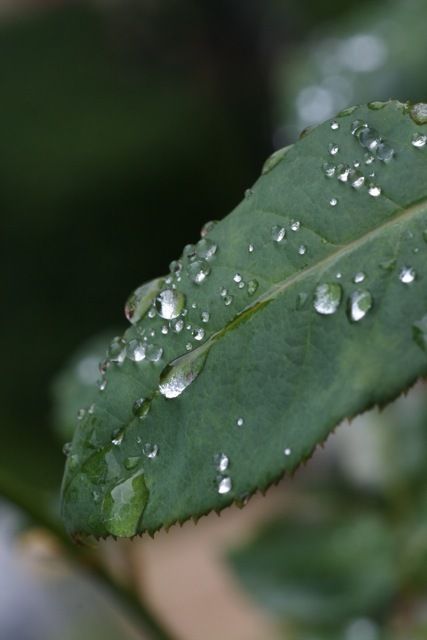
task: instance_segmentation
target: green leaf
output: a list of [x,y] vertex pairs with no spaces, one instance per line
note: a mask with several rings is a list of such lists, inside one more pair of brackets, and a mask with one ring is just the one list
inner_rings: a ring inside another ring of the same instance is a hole
[[[171,273],[131,296],[127,311],[133,326],[110,346],[105,388],[94,392],[93,402],[76,430],[63,481],[63,517],[72,536],[135,535],[218,510],[236,501],[241,504],[258,489],[263,490],[297,467],[345,416],[351,417],[376,404],[384,405],[427,372],[427,358],[418,336],[427,308],[426,268],[427,190],[427,127],[421,123],[426,107],[391,102],[349,109],[307,134],[270,165],[232,214],[219,223],[206,226],[196,246],[186,246],[181,260],[171,264]],[[149,311],[140,317],[145,305],[144,295],[150,299]]]

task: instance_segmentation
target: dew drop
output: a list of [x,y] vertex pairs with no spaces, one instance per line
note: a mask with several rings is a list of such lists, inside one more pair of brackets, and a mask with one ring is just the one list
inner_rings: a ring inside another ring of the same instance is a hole
[[254,193],[254,190],[249,188],[245,190],[244,195],[245,198],[248,199],[252,197]]
[[367,290],[356,290],[351,294],[349,304],[349,312],[350,320],[354,322],[359,321],[364,318],[373,305],[373,301],[372,294]]
[[390,145],[383,143],[382,143],[378,145],[377,152],[377,156],[381,161],[385,162],[389,162],[392,158],[394,154],[394,150]]
[[355,119],[351,124],[350,128],[351,134],[357,137],[361,132],[363,129],[367,128],[367,126],[366,122],[360,119]]
[[351,169],[350,165],[348,164],[339,164],[337,167],[337,178],[342,182],[347,182]]
[[358,105],[353,105],[355,106],[348,107],[340,111],[337,115],[337,117],[343,117],[351,115],[359,108]]
[[227,306],[231,305],[231,304],[233,301],[233,296],[229,295],[228,295],[224,297],[224,304]]
[[297,296],[296,303],[296,309],[298,310],[302,309],[305,305],[308,299],[308,295],[304,292],[300,292]]
[[300,228],[300,222],[298,221],[292,221],[290,227],[293,232],[295,232],[299,230]]
[[150,399],[142,397],[135,401],[132,407],[132,411],[136,418],[143,418],[148,412],[150,408]]
[[96,407],[96,404],[94,403],[90,405],[87,411],[89,413],[87,414],[93,415],[95,411]]
[[222,297],[226,297],[228,293],[228,290],[224,287],[220,287],[219,292],[220,296]]
[[70,442],[68,442],[64,444],[62,449],[63,453],[66,457],[69,457],[72,451],[72,443]]
[[410,111],[410,114],[413,120],[418,124],[423,124],[427,123],[427,104],[423,103],[418,103],[414,105]]
[[155,307],[160,317],[167,320],[170,320],[178,317],[185,305],[186,298],[183,293],[176,289],[167,289],[160,292],[155,300]]
[[307,247],[305,245],[301,245],[298,249],[298,254],[301,255],[305,255],[307,251]]
[[254,251],[254,246],[253,244],[249,244],[248,247],[248,252],[251,253]]
[[380,110],[385,107],[388,103],[384,101],[371,101],[373,102],[369,102],[367,106],[371,109],[374,110]]
[[372,197],[377,197],[381,195],[381,187],[373,183],[369,185],[368,191],[369,195],[374,196]]
[[203,311],[200,316],[201,319],[203,323],[207,323],[209,321],[210,317],[210,316],[209,312],[205,311]]
[[359,272],[354,276],[353,281],[355,283],[360,283],[364,281],[366,277],[366,274],[363,272]]
[[177,260],[175,260],[170,263],[169,267],[170,271],[173,275],[177,276],[181,273],[183,266],[181,261]]
[[405,267],[400,271],[399,276],[399,280],[403,283],[407,284],[411,283],[415,280],[416,276],[416,273],[414,269],[410,267]]
[[336,312],[340,304],[342,296],[342,287],[338,284],[332,283],[319,284],[316,290],[314,298],[314,308],[319,314],[326,315],[330,315]]
[[214,464],[217,470],[221,472],[225,472],[229,465],[229,458],[223,453],[220,454],[216,454],[213,459]]
[[195,340],[200,341],[204,338],[205,334],[205,333],[204,329],[200,328],[199,328],[192,330],[192,336],[193,336]]
[[145,347],[145,358],[151,362],[156,362],[160,360],[163,354],[163,349],[159,346],[155,344],[147,344]]
[[170,329],[175,333],[179,333],[183,330],[184,326],[184,321],[181,319],[175,319],[170,322]]
[[289,456],[290,455],[292,451],[291,452],[291,448],[285,448],[284,450],[284,454],[285,456]]
[[243,426],[244,422],[244,419],[240,417],[236,421],[237,426]]
[[126,357],[126,353],[125,342],[119,337],[114,338],[109,347],[107,353],[108,358],[111,362],[122,363]]
[[355,189],[360,189],[363,185],[365,181],[365,177],[364,176],[360,171],[356,170],[351,170],[349,173],[349,179],[351,187]]
[[101,374],[104,375],[108,369],[111,365],[110,359],[109,361],[108,359],[103,361],[99,364],[99,369]]
[[102,378],[97,381],[98,388],[99,386],[100,391],[104,391],[106,387],[108,382],[105,378]]
[[368,152],[367,151],[364,155],[364,162],[367,166],[368,165],[372,164],[375,160],[375,156],[372,154]]
[[112,444],[116,445],[116,446],[120,445],[123,439],[125,431],[124,428],[118,428],[113,431],[113,432],[111,440]]
[[334,143],[330,143],[328,146],[328,150],[331,155],[335,156],[339,151],[339,146]]
[[234,282],[236,283],[240,283],[242,281],[242,277],[241,274],[236,273],[233,277]]
[[148,312],[148,316],[151,320],[152,319],[156,316],[156,312],[155,308],[150,308]]
[[136,362],[142,361],[145,357],[145,345],[141,342],[133,338],[128,344],[126,350],[126,354],[127,358]]
[[336,206],[338,203],[338,199],[334,197],[329,200],[329,204],[332,206]]
[[85,417],[86,413],[86,409],[82,408],[78,410],[77,414],[77,418],[80,422]]
[[169,327],[167,325],[163,325],[161,331],[163,335],[167,335],[169,331]]
[[425,146],[427,141],[427,136],[423,134],[417,133],[412,134],[411,143],[414,147],[419,148],[421,148]]
[[247,285],[247,292],[249,296],[252,296],[256,291],[259,285],[259,284],[257,280],[250,280]]
[[203,350],[195,357],[195,352],[192,354],[186,354],[178,358],[165,367],[161,374],[159,388],[160,393],[167,398],[174,398],[179,397],[186,388],[195,380],[202,370],[207,357],[207,351],[204,350],[204,346],[199,348]]
[[425,351],[427,352],[427,314],[422,319],[414,323],[413,324],[413,338],[418,345]]
[[330,126],[331,129],[333,130],[337,130],[339,127],[339,123],[337,121],[333,121]]
[[196,248],[194,244],[188,244],[184,247],[183,252],[183,254],[186,259],[191,262],[192,261],[196,258]]
[[335,277],[338,279],[341,279],[343,274],[341,272],[337,272]]
[[379,133],[375,128],[365,127],[360,133],[358,137],[361,145],[370,150],[373,150],[377,148],[381,141]]
[[188,265],[187,270],[187,274],[191,281],[197,284],[201,284],[206,278],[210,272],[210,266],[206,261],[202,260],[197,260]]
[[335,165],[326,162],[322,164],[322,170],[325,176],[329,178],[333,176],[334,176],[336,169]]
[[205,237],[211,232],[218,222],[218,221],[213,220],[215,221],[210,221],[206,223],[205,224],[202,228],[201,231],[201,237],[203,238]]
[[196,245],[196,253],[198,257],[204,260],[208,260],[212,258],[216,252],[218,248],[217,244],[212,240],[208,238],[202,238]]
[[185,346],[185,347],[188,352],[192,351],[193,347],[194,346],[190,343],[187,343]]
[[145,314],[151,306],[153,300],[163,285],[163,279],[159,278],[150,281],[136,289],[129,297],[125,305],[125,317],[133,324],[137,323]]
[[228,477],[224,477],[219,480],[218,485],[218,493],[221,494],[226,494],[230,492],[232,486],[231,479]]
[[272,240],[276,242],[280,242],[285,238],[286,232],[283,226],[276,225],[271,228],[271,236]]
[[142,450],[145,456],[150,459],[155,459],[158,454],[159,448],[157,444],[145,443]]
[[148,491],[145,484],[142,469],[126,480],[121,480],[114,485],[103,500],[101,510],[103,522],[107,530],[111,535],[121,537],[132,537],[137,533],[139,521],[148,499]]

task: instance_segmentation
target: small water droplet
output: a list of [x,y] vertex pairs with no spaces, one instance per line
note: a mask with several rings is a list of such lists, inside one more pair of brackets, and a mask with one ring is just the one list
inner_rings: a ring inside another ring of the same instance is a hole
[[125,305],[125,314],[127,319],[133,324],[137,323],[145,314],[151,306],[153,300],[163,285],[163,279],[157,278],[146,283],[136,289],[129,297]]
[[244,419],[240,417],[236,421],[237,426],[243,426],[244,422]]
[[359,141],[360,141],[361,145],[370,150],[373,150],[377,148],[381,141],[379,133],[375,128],[367,127],[360,132],[358,137]]
[[99,386],[100,391],[104,391],[106,387],[108,382],[105,378],[102,378],[97,381],[98,388]]
[[210,317],[210,316],[209,312],[205,311],[203,311],[200,316],[201,319],[203,323],[207,323],[209,321]]
[[247,292],[249,296],[252,296],[256,291],[259,285],[259,284],[257,280],[250,280],[247,285]]
[[339,164],[337,167],[337,178],[342,182],[347,182],[351,169],[350,165],[348,164]]
[[121,337],[114,338],[109,347],[107,353],[108,359],[112,362],[119,363],[119,364],[123,362],[126,356],[126,352],[125,343]]
[[245,190],[244,195],[245,198],[248,199],[252,197],[254,193],[254,190],[249,188]]
[[336,206],[338,203],[338,199],[334,197],[329,200],[329,204],[332,206]]
[[228,295],[224,297],[224,304],[227,306],[231,305],[231,304],[233,301],[233,296],[229,295]]
[[77,414],[77,418],[79,421],[83,420],[83,419],[86,414],[86,409],[82,408],[78,410]]
[[242,281],[242,277],[241,274],[236,273],[233,277],[234,282],[236,283],[240,283]]
[[217,251],[218,247],[216,243],[212,240],[208,238],[202,238],[196,245],[196,253],[198,257],[204,260],[208,260],[212,258]]
[[329,178],[334,176],[336,169],[335,165],[326,162],[322,164],[322,170],[325,176]]
[[94,403],[90,405],[87,411],[89,413],[87,414],[93,415],[96,409],[96,404]]
[[108,359],[103,361],[99,364],[99,369],[101,374],[104,375],[108,369],[111,365],[110,359],[109,361]]
[[116,446],[120,445],[123,439],[125,432],[124,428],[118,428],[113,431],[113,432],[111,440],[112,444],[116,445]]
[[355,283],[360,283],[364,281],[366,277],[366,274],[363,272],[359,272],[354,276],[353,281]]
[[128,344],[126,350],[126,356],[131,360],[137,362],[142,361],[145,357],[145,345],[141,342],[133,338]]
[[185,346],[185,347],[188,352],[192,351],[193,347],[194,346],[190,343],[187,343]]
[[328,150],[330,154],[334,156],[339,152],[339,148],[337,144],[333,143],[330,143],[328,146]]
[[410,111],[410,114],[413,120],[418,124],[423,124],[427,123],[427,104],[423,103],[418,103],[414,105]]
[[371,109],[374,110],[380,110],[386,106],[387,104],[387,102],[383,101],[371,101],[373,102],[369,102],[367,106]]
[[300,222],[298,221],[292,221],[290,227],[293,232],[295,232],[299,230],[300,228]]
[[214,464],[217,470],[221,472],[225,472],[229,465],[229,458],[223,453],[220,454],[216,454],[213,459]]
[[167,335],[169,331],[169,327],[167,325],[163,325],[161,329],[161,331],[163,335]]
[[284,450],[284,454],[285,456],[289,456],[290,455],[292,451],[291,452],[291,448],[285,448]]
[[150,408],[150,399],[142,397],[135,401],[132,407],[132,411],[134,415],[138,418],[143,418],[148,412]]
[[381,192],[381,187],[373,183],[369,185],[368,192],[370,196],[376,197],[380,196],[382,191]]
[[331,129],[333,130],[337,130],[339,127],[339,123],[337,121],[333,121],[330,126]]
[[367,290],[356,290],[351,294],[349,302],[349,311],[350,321],[357,322],[364,318],[373,305],[373,298],[371,293]]
[[343,274],[341,272],[337,272],[336,274],[336,278],[339,279],[341,279]]
[[301,245],[298,249],[298,254],[301,255],[305,255],[307,251],[307,247],[305,245]]
[[228,477],[224,477],[219,480],[218,485],[218,493],[221,494],[226,494],[230,492],[232,485],[231,479]]
[[340,111],[337,115],[337,117],[343,117],[348,116],[354,113],[359,107],[358,105],[353,105],[355,106],[348,107]]
[[200,328],[199,328],[192,330],[192,336],[193,336],[195,340],[200,341],[204,338],[205,334],[205,333],[204,329]]
[[254,251],[254,246],[253,244],[249,244],[248,247],[248,252],[251,253]]
[[401,282],[406,284],[411,283],[415,280],[416,276],[416,273],[414,269],[410,267],[405,267],[400,271],[399,275],[399,279]]
[[170,271],[173,275],[177,276],[181,273],[183,266],[181,261],[179,260],[175,260],[170,263],[169,267]]
[[69,457],[71,453],[72,449],[72,443],[70,442],[68,442],[64,444],[62,449],[63,453],[66,457]]
[[157,444],[146,443],[143,447],[143,453],[147,458],[152,459],[156,458],[158,454],[159,448]]
[[367,128],[367,123],[364,121],[360,119],[356,119],[351,123],[350,128],[351,134],[357,137],[358,137],[358,133],[359,135],[363,129]]
[[413,146],[417,148],[421,148],[425,146],[427,142],[427,136],[423,134],[419,133],[414,133],[411,138],[411,143]]
[[355,189],[360,189],[363,185],[365,181],[365,177],[364,176],[360,171],[354,169],[349,172],[349,179],[351,187]]
[[155,300],[155,307],[160,317],[167,320],[170,320],[178,317],[185,305],[186,298],[183,293],[176,289],[167,289],[160,292]]
[[170,329],[175,333],[180,333],[184,327],[184,321],[181,319],[175,319],[170,322]]
[[427,352],[427,314],[422,319],[414,323],[413,324],[413,338],[418,345],[425,351]]
[[146,345],[145,346],[145,356],[148,361],[152,362],[156,362],[160,360],[163,354],[163,350],[159,345],[153,344],[148,344]]
[[275,225],[271,228],[271,236],[272,240],[276,242],[280,242],[285,238],[286,232],[283,226]]
[[368,165],[372,164],[375,160],[375,156],[372,154],[368,152],[367,151],[364,155],[364,161],[366,165]]
[[383,143],[382,143],[378,145],[377,152],[377,156],[381,161],[385,162],[389,162],[392,158],[394,154],[394,150],[390,145]]
[[153,307],[149,309],[148,313],[148,317],[151,319],[153,319],[156,315],[156,311]]
[[223,297],[227,296],[228,292],[228,290],[224,287],[220,287],[219,292],[220,296]]
[[336,312],[340,304],[342,296],[342,287],[338,284],[332,283],[319,284],[315,292],[314,303],[314,308],[319,314],[326,315],[330,315]]
[[[165,367],[161,374],[159,388],[160,393],[167,398],[175,398],[181,395],[184,390],[195,380],[202,370],[207,357],[207,351],[203,350],[195,357],[194,354],[186,354],[178,358]],[[204,349],[204,347],[199,347],[199,349]]]
[[183,250],[183,255],[187,260],[191,262],[192,261],[196,258],[196,250],[195,245],[190,243],[190,244],[185,245],[184,249]]
[[238,283],[238,288],[241,289],[245,287],[245,283],[242,279],[242,281]]
[[197,260],[188,265],[187,270],[187,274],[190,279],[196,284],[201,284],[206,278],[209,274],[211,269],[209,265],[206,261],[202,260]]
[[203,238],[205,237],[211,232],[218,222],[218,221],[213,220],[215,221],[209,221],[202,227],[201,232],[201,237]]

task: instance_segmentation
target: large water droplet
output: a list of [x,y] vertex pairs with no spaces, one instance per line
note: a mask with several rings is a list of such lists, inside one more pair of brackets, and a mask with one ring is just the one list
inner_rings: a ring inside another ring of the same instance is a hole
[[151,405],[150,399],[142,397],[135,401],[132,407],[132,411],[134,415],[138,418],[143,418],[148,412],[150,408],[150,403]]
[[392,158],[394,154],[394,150],[390,145],[383,143],[382,143],[378,145],[377,152],[377,157],[381,160],[385,162],[389,162]]
[[373,305],[373,298],[371,293],[367,290],[356,290],[351,294],[349,304],[349,314],[351,321],[355,322],[359,321],[364,318]]
[[413,337],[415,341],[423,350],[427,352],[427,314],[422,319],[414,323],[413,324]]
[[418,103],[414,105],[410,111],[410,114],[413,120],[418,124],[423,124],[427,123],[427,104],[423,103]]
[[160,360],[163,354],[163,350],[159,345],[153,344],[146,344],[145,347],[145,356],[148,361],[152,362],[156,362]]
[[400,271],[399,276],[399,278],[401,282],[406,284],[411,283],[415,280],[416,276],[416,273],[414,269],[410,267],[405,267]]
[[113,486],[103,501],[101,511],[104,524],[108,532],[112,535],[122,537],[132,537],[138,532],[138,524],[148,499],[148,491],[145,484],[142,469],[129,478],[120,481]]
[[280,242],[285,238],[286,232],[283,226],[278,225],[274,225],[271,229],[271,236],[272,240],[276,242]]
[[366,127],[360,133],[358,137],[361,144],[366,148],[370,150],[376,149],[380,143],[381,139],[378,131],[374,128]]
[[196,355],[196,351],[182,356],[170,363],[163,371],[160,377],[159,392],[167,398],[176,398],[195,380],[202,370],[207,357],[207,352],[202,345],[200,352]]
[[145,358],[145,345],[141,342],[135,339],[129,340],[126,350],[126,354],[129,359],[138,362]]
[[202,238],[196,245],[196,253],[198,257],[204,260],[208,260],[213,257],[216,252],[218,248],[217,244],[212,240],[208,238]]
[[211,269],[208,263],[204,260],[197,260],[188,265],[187,270],[187,274],[190,279],[196,284],[201,284],[206,278],[209,274]]
[[316,290],[314,300],[314,308],[319,314],[326,315],[330,315],[336,312],[340,304],[342,296],[342,286],[336,283],[326,283],[318,285]]
[[153,280],[152,280],[136,289],[129,297],[125,305],[125,316],[133,325],[143,317],[150,307],[153,300],[162,287],[164,282],[162,278],[158,278]]
[[228,477],[224,477],[219,480],[218,485],[218,493],[221,494],[226,494],[230,492],[232,485],[231,479]]
[[183,308],[184,308],[186,299],[184,294],[180,291],[176,289],[166,289],[168,290],[161,291],[156,298],[155,305],[157,312],[163,319],[171,320],[179,316]]

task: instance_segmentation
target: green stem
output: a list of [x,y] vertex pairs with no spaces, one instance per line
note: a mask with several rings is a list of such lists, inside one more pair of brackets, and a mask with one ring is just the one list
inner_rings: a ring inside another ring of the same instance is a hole
[[55,535],[63,543],[67,556],[87,574],[99,580],[130,613],[146,638],[152,640],[180,640],[174,637],[165,629],[148,608],[141,601],[134,591],[118,584],[105,569],[102,563],[102,557],[89,549],[82,549],[72,543],[59,519],[46,508],[46,497],[42,492],[26,485],[0,468],[0,495],[16,506],[34,521]]

